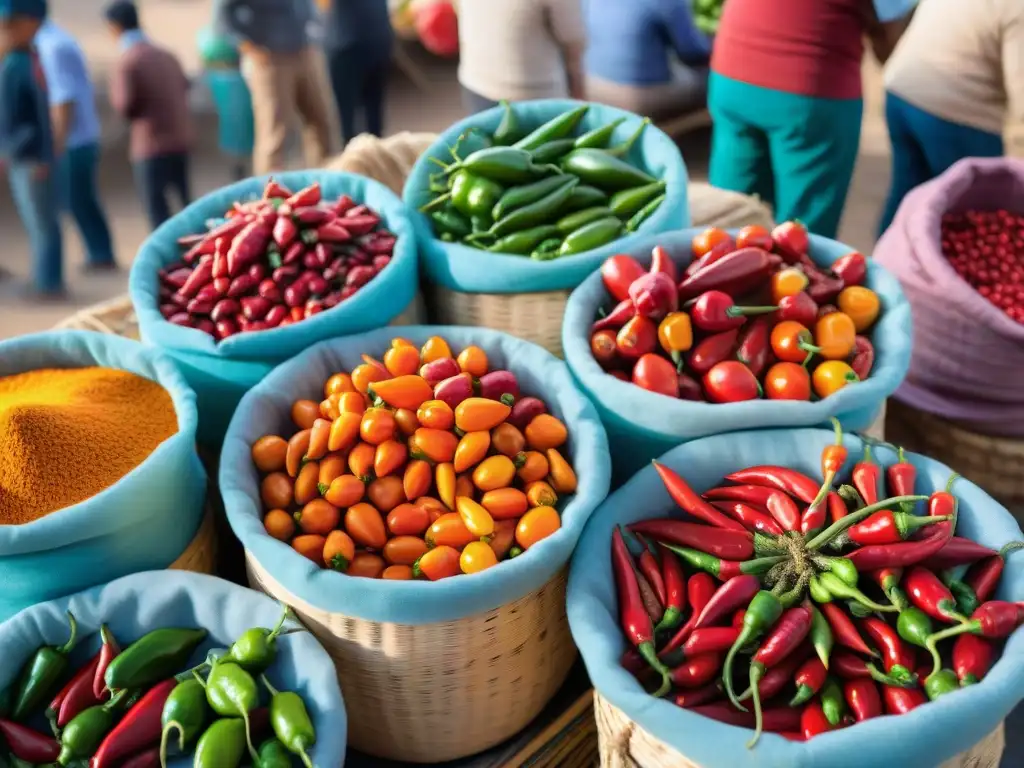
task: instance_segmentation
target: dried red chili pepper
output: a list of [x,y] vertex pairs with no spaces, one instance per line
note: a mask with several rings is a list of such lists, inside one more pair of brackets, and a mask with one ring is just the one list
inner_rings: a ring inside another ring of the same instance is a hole
[[870,444],[865,443],[863,457],[853,468],[851,476],[853,484],[867,506],[879,502],[879,483],[881,479],[881,468],[872,458]]
[[952,650],[952,667],[961,684],[965,686],[979,682],[988,672],[995,658],[995,646],[988,640],[973,634],[964,634],[957,637]]
[[900,447],[897,454],[897,463],[890,465],[885,472],[890,496],[900,496],[911,495],[915,494],[916,474],[916,467],[905,458],[904,449]]
[[106,736],[96,751],[90,763],[90,768],[111,768],[125,758],[147,748],[160,741],[162,726],[161,718],[164,705],[179,681],[172,678],[159,683],[152,688],[130,708],[121,720]]
[[13,756],[34,764],[51,763],[57,759],[61,751],[60,746],[56,740],[48,735],[40,733],[26,726],[11,721],[0,719],[0,733],[6,741],[7,747]]
[[909,568],[904,579],[904,587],[910,600],[915,606],[935,620],[947,622],[959,622],[968,620],[957,609],[957,603],[951,591],[932,571],[919,565]]
[[883,715],[882,700],[875,682],[868,679],[854,679],[845,681],[843,688],[843,693],[847,704],[857,722],[860,722]]
[[784,467],[772,465],[759,465],[736,471],[726,476],[726,480],[740,484],[758,485],[773,488],[791,495],[805,503],[812,503],[819,489],[819,484],[807,476],[795,470]]
[[[712,506],[693,490],[687,482],[677,473],[668,467],[655,461],[653,464],[667,491],[674,502],[684,511],[696,518],[719,528],[740,532],[748,536],[746,529],[739,523],[731,519]],[[751,545],[751,554],[753,550]]]
[[927,703],[928,699],[919,688],[901,688],[883,685],[882,692],[888,714],[899,715],[906,714],[921,705]]
[[852,620],[839,605],[831,602],[822,604],[818,607],[825,617],[832,630],[835,641],[839,644],[857,652],[872,656],[878,656],[878,653],[872,650],[863,639]]
[[819,658],[814,657],[805,661],[795,673],[794,682],[797,687],[796,693],[790,702],[790,706],[795,707],[805,703],[815,696],[821,688],[827,676],[828,672]]
[[653,624],[658,624],[664,613],[664,606],[659,602],[653,589],[647,580],[639,571],[635,563],[631,563],[634,571],[643,604]]
[[936,554],[925,560],[922,564],[935,571],[940,571],[977,562],[979,560],[997,555],[997,551],[966,538],[953,536],[947,542]]
[[760,533],[769,536],[782,536],[784,531],[769,514],[760,511],[749,505],[739,501],[715,501],[711,504],[718,509],[728,514],[742,524],[748,531]]
[[662,548],[661,557],[661,573],[665,591],[665,612],[660,622],[655,628],[656,633],[675,629],[682,620],[687,603],[687,580],[681,564],[677,557],[669,550]]
[[971,566],[964,575],[963,581],[972,588],[979,601],[985,602],[993,596],[1003,571],[1006,557],[1012,552],[1024,548],[1024,542],[1011,542],[1005,546],[994,556]]
[[[722,515],[730,524],[734,524],[739,530],[687,522],[667,518],[641,521],[628,526],[631,532],[646,535],[662,543],[694,548],[720,558],[736,560],[745,560],[755,555],[754,536],[740,524]],[[712,507],[711,510],[718,515],[723,514]],[[708,504],[700,499],[702,505]]]
[[714,680],[718,675],[721,668],[721,653],[706,653],[691,657],[687,657],[677,666],[671,670],[671,680],[674,685],[680,688],[699,688]]

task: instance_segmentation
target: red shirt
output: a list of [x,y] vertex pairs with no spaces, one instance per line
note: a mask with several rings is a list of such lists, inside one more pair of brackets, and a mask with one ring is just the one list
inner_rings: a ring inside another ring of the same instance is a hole
[[715,40],[711,64],[712,71],[735,80],[770,89],[819,98],[852,99],[861,97],[861,64],[864,52],[863,37],[871,0],[728,0],[725,4]]

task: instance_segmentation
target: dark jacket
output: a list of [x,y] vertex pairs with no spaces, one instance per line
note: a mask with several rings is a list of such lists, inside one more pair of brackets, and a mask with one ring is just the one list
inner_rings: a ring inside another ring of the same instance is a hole
[[312,32],[317,22],[317,13],[312,0],[215,0],[213,9],[214,27],[218,33],[279,54],[294,54],[310,45]]
[[393,32],[390,19],[387,0],[332,0],[324,21],[324,47],[329,51],[361,47],[371,49],[378,49],[382,56],[389,56],[393,38]]
[[12,163],[25,162],[49,162],[52,158],[52,138],[47,97],[44,78],[35,53],[27,51],[10,51],[0,62],[0,157]]

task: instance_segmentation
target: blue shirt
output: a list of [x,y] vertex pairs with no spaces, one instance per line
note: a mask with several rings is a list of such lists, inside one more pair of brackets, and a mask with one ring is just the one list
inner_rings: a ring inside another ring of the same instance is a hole
[[692,10],[688,0],[584,0],[583,7],[588,43],[584,61],[587,74],[612,82],[627,85],[650,85],[671,82],[670,56],[674,54],[686,65],[706,65],[710,55],[710,43],[707,37],[695,27]]
[[67,150],[96,143],[100,140],[100,123],[96,107],[94,91],[82,50],[72,36],[48,20],[42,26],[36,36],[35,44],[46,80],[50,106],[73,104],[72,121],[66,141]]
[[33,53],[26,50],[15,50],[6,54],[0,62],[0,156],[13,163],[24,162],[46,163],[52,159],[52,145],[46,89],[41,70]]
[[367,55],[374,52],[385,58],[390,58],[393,34],[387,0],[332,0],[324,20],[324,47],[331,50],[343,50],[359,46],[365,49]]
[[873,0],[873,6],[879,21],[884,23],[894,21],[902,18],[908,15],[918,5],[918,0]]

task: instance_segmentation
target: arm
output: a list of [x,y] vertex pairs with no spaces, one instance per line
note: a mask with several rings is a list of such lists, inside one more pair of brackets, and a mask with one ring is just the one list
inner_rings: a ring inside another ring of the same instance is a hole
[[711,49],[708,37],[695,26],[692,6],[685,0],[662,0],[658,5],[660,21],[668,32],[670,40],[680,60],[688,66],[705,66],[710,58]]
[[865,26],[865,30],[877,59],[883,65],[894,50],[900,38],[910,23],[917,0],[872,0]]
[[54,157],[58,157],[63,154],[74,117],[75,106],[74,99],[75,84],[82,82],[85,76],[83,64],[76,51],[65,46],[46,46],[40,50],[40,60],[47,82],[51,121]]
[[550,29],[561,50],[566,73],[570,97],[577,99],[585,99],[584,75],[582,61],[586,44],[585,33],[580,0],[545,0],[546,10]]
[[1001,50],[1004,86],[1006,89],[1009,115],[1015,120],[1024,119],[1024,13],[1020,13],[1003,26]]
[[109,92],[111,106],[118,115],[127,120],[131,120],[137,113],[136,95],[133,83],[133,71],[131,66],[122,59],[114,67],[111,78]]

